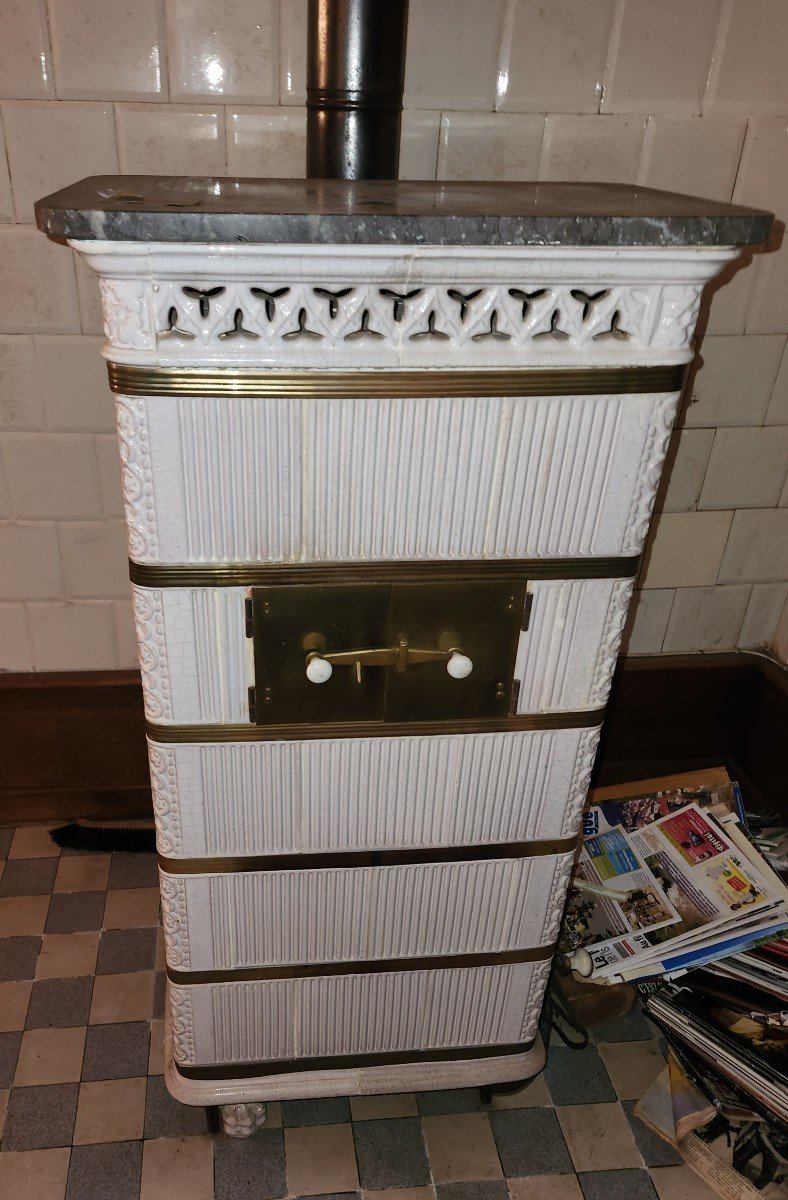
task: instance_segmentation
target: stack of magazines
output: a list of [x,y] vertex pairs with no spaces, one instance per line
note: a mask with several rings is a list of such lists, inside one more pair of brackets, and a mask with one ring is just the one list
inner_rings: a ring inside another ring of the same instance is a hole
[[633,982],[656,977],[675,978],[686,971],[740,953],[788,932],[788,889],[746,833],[739,786],[718,772],[720,783],[639,791],[636,784],[628,798],[596,799],[584,814],[583,837],[570,890],[559,947],[578,972],[599,983]]

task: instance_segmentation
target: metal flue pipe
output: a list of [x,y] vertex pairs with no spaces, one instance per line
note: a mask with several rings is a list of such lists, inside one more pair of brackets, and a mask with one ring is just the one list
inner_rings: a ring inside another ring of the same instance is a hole
[[307,176],[313,178],[360,179],[397,179],[405,58],[408,0],[309,0],[307,63]]

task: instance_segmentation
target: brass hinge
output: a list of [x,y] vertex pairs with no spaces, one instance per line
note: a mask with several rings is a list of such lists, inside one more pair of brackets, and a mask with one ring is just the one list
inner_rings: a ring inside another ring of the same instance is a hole
[[245,636],[249,639],[253,638],[254,634],[254,607],[252,597],[247,597],[244,602],[245,622]]
[[255,686],[250,686],[248,689],[248,699],[249,719],[252,724],[256,724],[257,719],[256,706],[256,690]]
[[526,592],[522,623],[521,627],[522,631],[527,631],[529,627],[533,603],[533,594],[530,592]]

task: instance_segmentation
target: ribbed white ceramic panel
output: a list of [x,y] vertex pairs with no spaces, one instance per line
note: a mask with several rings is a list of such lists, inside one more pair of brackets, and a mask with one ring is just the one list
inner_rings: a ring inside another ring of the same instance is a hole
[[403,847],[458,846],[567,837],[576,832],[600,731],[592,729],[269,742],[182,744],[148,743],[159,853],[176,858],[321,852]]
[[283,980],[170,986],[175,1060],[182,1064],[234,1063],[297,1058],[519,1043],[534,1038],[550,963],[511,965]]
[[287,562],[621,555],[640,552],[676,408],[676,394],[532,398],[278,399],[235,397],[119,397],[117,402],[131,557],[145,563]]
[[138,244],[94,241],[72,243],[101,275],[108,357],[117,362],[141,365],[301,368],[503,367],[631,365],[687,362],[703,286],[736,252],[726,247],[501,247],[325,246]]
[[536,581],[531,586],[534,598],[529,628],[521,633],[514,674],[520,685],[517,710],[522,713],[600,708],[606,702],[634,583],[633,579],[603,580]]
[[[244,636],[244,588],[154,588],[132,587],[141,657],[142,676],[147,718],[160,724],[248,723],[248,689],[254,682],[252,641]],[[518,712],[581,710],[600,707],[605,702],[632,587],[632,580],[605,580],[534,581],[528,585],[533,598],[528,630],[521,634],[514,677],[521,683]]]
[[191,971],[358,960],[381,960],[522,949],[551,943],[556,938],[562,898],[573,854],[527,858],[376,867],[353,867],[184,875],[162,874],[162,905],[168,966]]

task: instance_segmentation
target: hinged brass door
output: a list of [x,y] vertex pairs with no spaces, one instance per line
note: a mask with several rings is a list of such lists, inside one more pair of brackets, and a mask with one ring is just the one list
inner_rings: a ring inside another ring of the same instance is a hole
[[458,580],[446,582],[388,583],[333,585],[282,585],[252,589],[252,634],[254,638],[255,686],[254,719],[258,724],[446,720],[506,716],[509,711],[515,658],[525,603],[526,583],[522,580]]

